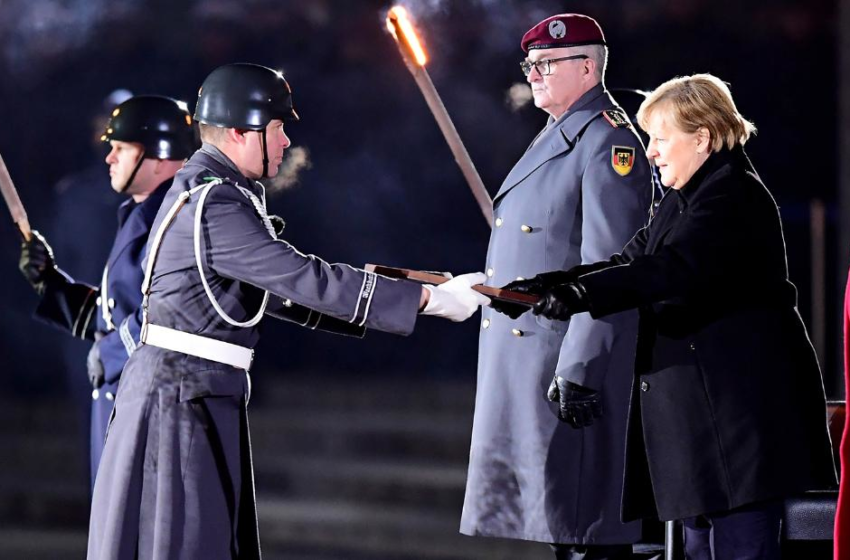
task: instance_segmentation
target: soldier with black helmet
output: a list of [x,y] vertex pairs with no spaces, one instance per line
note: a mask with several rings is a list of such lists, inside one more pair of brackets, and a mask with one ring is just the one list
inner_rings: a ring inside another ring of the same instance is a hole
[[278,237],[266,213],[264,189],[257,179],[275,175],[289,142],[283,122],[296,120],[290,88],[280,72],[252,64],[230,64],[214,70],[202,85],[195,114],[204,143],[178,174],[155,221],[149,241],[143,295],[142,343],[126,366],[94,493],[88,552],[89,560],[260,558],[246,407],[250,394],[249,372],[258,335],[257,325],[265,313],[311,328],[361,336],[367,327],[403,335],[412,332],[418,312],[463,321],[489,300],[470,288],[484,280],[484,274],[461,275],[437,287],[394,280],[343,264],[329,264],[312,255],[305,255]]
[[30,242],[23,242],[19,268],[41,298],[35,316],[79,338],[95,341],[87,360],[88,375],[92,384],[91,451],[91,474],[93,483],[101,455],[107,426],[123,366],[138,344],[141,320],[138,310],[141,302],[142,264],[146,239],[160,205],[177,171],[196,148],[195,131],[185,104],[165,96],[141,95],[126,100],[115,108],[101,139],[112,147],[105,160],[108,165],[112,188],[131,197],[118,210],[118,230],[98,288],[76,281],[56,266],[52,249],[41,234],[34,232]]

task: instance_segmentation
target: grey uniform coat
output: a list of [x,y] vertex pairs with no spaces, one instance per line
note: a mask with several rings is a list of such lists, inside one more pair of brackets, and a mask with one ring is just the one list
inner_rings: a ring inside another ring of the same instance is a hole
[[[253,559],[260,558],[246,410],[250,382],[245,370],[143,344],[129,358],[122,378],[94,492],[89,535],[88,560],[180,560]],[[242,323],[257,314],[264,289],[272,293],[266,312],[313,327],[360,333],[366,327],[407,335],[413,329],[421,292],[419,285],[385,278],[345,265],[330,265],[271,236],[261,216],[262,187],[242,176],[220,151],[205,144],[176,176],[152,229],[155,233],[179,194],[216,177],[224,181],[209,190],[201,214],[201,259],[207,283],[226,314]],[[194,195],[166,231],[154,265],[148,316],[149,323],[252,348],[258,340],[258,327],[237,328],[222,320],[202,287],[193,245],[195,213],[200,196]]]
[[[555,322],[526,313],[515,321],[485,307],[481,325],[477,392],[468,476],[461,526],[461,533],[557,543],[608,544],[635,542],[640,536],[639,524],[622,524],[619,519],[627,409],[636,340],[637,315],[631,311],[597,320],[581,315],[568,322]],[[616,106],[601,85],[587,92],[564,116],[548,125],[508,175],[495,199],[495,222],[487,257],[487,285],[500,286],[521,277],[596,261],[619,251],[648,219],[652,191],[647,160],[638,137],[628,126],[616,127],[601,113]],[[556,372],[573,382],[602,391],[604,416],[586,430],[577,430],[558,420],[556,406],[545,399],[546,391]],[[615,170],[613,155],[632,152],[631,169]]]

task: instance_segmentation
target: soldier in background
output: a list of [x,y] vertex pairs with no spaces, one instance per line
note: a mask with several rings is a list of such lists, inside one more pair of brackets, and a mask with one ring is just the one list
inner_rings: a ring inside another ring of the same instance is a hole
[[[481,325],[477,392],[468,477],[461,524],[463,534],[529,540],[553,544],[557,559],[627,559],[641,534],[640,522],[620,523],[620,505],[626,420],[638,315],[632,311],[597,321],[581,315],[568,322],[538,319],[519,307],[493,301],[492,306],[506,316],[485,308]],[[550,115],[548,122],[509,174],[494,199],[495,221],[487,256],[487,285],[498,286],[549,270],[566,269],[616,253],[647,220],[653,192],[645,152],[624,112],[615,103],[603,85],[608,53],[602,29],[591,17],[562,13],[543,20],[524,35],[521,48],[529,54],[521,66],[532,89],[535,105]],[[555,274],[538,278],[542,284],[564,281]],[[557,407],[545,401],[549,385]],[[602,418],[577,413],[586,409]],[[586,431],[573,428],[593,423]]]
[[177,171],[196,146],[195,133],[185,104],[164,96],[135,96],[120,104],[114,110],[101,139],[110,144],[111,150],[106,157],[112,189],[129,197],[118,209],[118,229],[98,287],[76,281],[56,266],[52,249],[41,234],[34,232],[31,241],[22,243],[20,269],[41,298],[35,316],[79,338],[94,341],[87,358],[87,372],[92,387],[91,446],[91,474],[94,481],[119,380],[125,363],[138,344],[140,325],[139,307],[141,303],[142,265],[147,237],[159,207]]

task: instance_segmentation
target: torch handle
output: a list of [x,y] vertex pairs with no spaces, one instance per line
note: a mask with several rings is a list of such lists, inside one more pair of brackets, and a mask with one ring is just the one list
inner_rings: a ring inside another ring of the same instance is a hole
[[25,240],[30,242],[31,236],[31,229],[26,212],[9,173],[1,154],[0,157],[0,190],[11,214],[13,220]]
[[[363,268],[368,271],[392,278],[404,279],[424,284],[440,285],[451,278],[437,274],[408,269],[369,264]],[[524,305],[530,307],[539,301],[540,297],[483,285],[477,285],[472,288],[478,292],[493,299]]]
[[493,224],[493,205],[492,200],[481,179],[432,81],[427,71],[424,67],[408,64],[412,74],[436,120],[438,125],[446,140],[452,153],[478,204],[480,209],[491,229]]

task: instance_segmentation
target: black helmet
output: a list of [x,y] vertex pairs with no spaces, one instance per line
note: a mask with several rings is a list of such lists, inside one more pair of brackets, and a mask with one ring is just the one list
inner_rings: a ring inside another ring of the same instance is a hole
[[260,65],[245,63],[236,63],[222,66],[214,70],[205,80],[200,89],[194,119],[201,123],[221,127],[249,130],[263,130],[272,119],[291,120],[299,120],[298,114],[293,109],[291,89],[281,73]]
[[188,158],[197,148],[194,129],[185,103],[165,96],[151,95],[139,95],[126,100],[114,109],[101,140],[105,142],[112,140],[143,144],[145,158],[151,158],[169,160],[180,160]]

